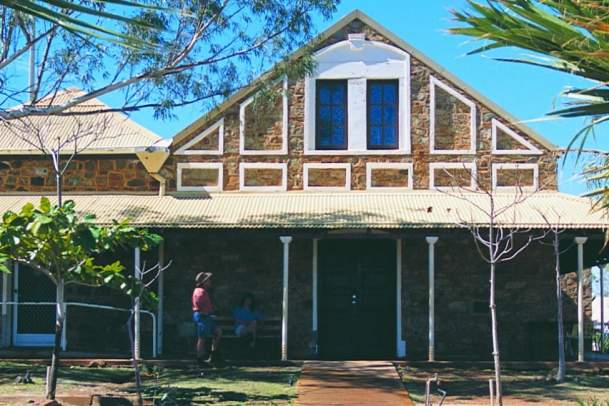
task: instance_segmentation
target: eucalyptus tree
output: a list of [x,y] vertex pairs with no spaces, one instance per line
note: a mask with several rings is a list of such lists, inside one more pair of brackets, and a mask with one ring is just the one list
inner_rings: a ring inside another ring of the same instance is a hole
[[[59,13],[66,2],[73,6],[65,14],[86,24],[101,27],[107,35],[86,35],[56,20],[34,17],[16,9],[17,5],[36,3],[31,0],[11,2],[13,8],[3,5],[0,17],[0,119],[8,121],[34,115],[61,115],[94,114],[102,110],[129,112],[152,108],[157,118],[171,118],[173,108],[195,103],[205,110],[249,83],[255,77],[274,66],[274,75],[264,76],[271,81],[283,75],[302,75],[312,69],[309,47],[304,47],[297,58],[290,58],[291,53],[310,41],[315,32],[313,16],[331,17],[339,0],[148,0],[144,2],[109,0],[101,2],[46,0],[47,9]],[[75,111],[69,109],[79,104],[117,91],[121,91],[119,106],[97,110]],[[70,85],[84,89],[84,93],[58,102],[55,96]],[[26,54],[35,56],[30,83],[23,74]],[[126,46],[133,39],[151,46]],[[86,13],[93,3],[98,13]],[[106,40],[116,32],[118,40]]]
[[[604,0],[491,0],[483,1],[467,0],[468,5],[462,10],[453,10],[452,14],[461,25],[450,29],[451,33],[469,36],[484,42],[481,46],[470,51],[469,55],[504,48],[517,48],[532,53],[528,57],[496,58],[501,61],[526,64],[578,76],[590,81],[589,87],[565,89],[562,94],[565,98],[565,106],[548,114],[555,117],[569,118],[586,117],[590,122],[571,139],[568,150],[576,146],[581,151],[590,137],[594,136],[595,127],[609,120],[609,8],[609,3]],[[594,187],[589,195],[596,197],[598,208],[609,208],[609,155],[601,154],[601,160],[587,169],[585,174],[592,179]]]

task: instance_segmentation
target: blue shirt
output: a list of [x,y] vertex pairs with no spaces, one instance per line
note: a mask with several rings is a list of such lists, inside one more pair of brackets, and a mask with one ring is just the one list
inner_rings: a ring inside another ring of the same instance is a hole
[[238,306],[233,310],[233,316],[235,320],[237,325],[240,324],[244,324],[244,322],[258,321],[263,319],[262,315],[258,312],[252,311],[249,309]]

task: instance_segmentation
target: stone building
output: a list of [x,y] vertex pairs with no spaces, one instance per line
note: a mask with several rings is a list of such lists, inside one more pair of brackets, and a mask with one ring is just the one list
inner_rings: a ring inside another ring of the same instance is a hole
[[[141,129],[128,137],[115,137],[127,146],[96,145],[81,154],[66,177],[66,190],[82,212],[94,212],[102,223],[126,217],[134,224],[159,231],[165,237],[162,258],[173,263],[158,285],[160,301],[157,311],[156,348],[165,355],[182,355],[191,351],[190,291],[195,274],[204,270],[215,273],[215,300],[220,314],[227,315],[245,292],[254,293],[266,316],[281,319],[282,332],[274,345],[284,358],[333,358],[486,359],[490,358],[489,272],[462,220],[480,226],[488,225],[489,192],[498,208],[518,204],[496,221],[504,229],[518,227],[538,236],[548,227],[541,213],[569,229],[563,236],[566,247],[579,237],[577,244],[563,255],[566,323],[583,325],[590,314],[590,292],[583,269],[597,262],[606,220],[598,213],[590,213],[590,201],[557,192],[557,147],[364,14],[356,10],[322,33],[315,45],[316,72],[305,78],[284,78],[270,84],[278,89],[274,98],[257,97],[257,82],[236,94],[174,136],[169,144]],[[552,249],[534,242],[516,258],[499,266],[497,295],[502,351],[505,359],[551,359],[555,353],[555,301]],[[0,212],[16,207],[54,189],[47,162],[12,144],[0,139]],[[17,305],[3,306],[3,342],[5,346],[48,345],[50,337],[39,324],[18,321],[26,313]],[[52,300],[52,292],[42,293],[42,281],[21,281],[26,269],[4,278],[4,299],[8,302]],[[72,316],[68,310],[67,349],[107,350],[109,341],[96,348],[95,340],[78,336],[100,328],[87,317]],[[72,291],[67,299],[114,305],[122,300],[107,293]],[[579,281],[577,259],[582,261]]]

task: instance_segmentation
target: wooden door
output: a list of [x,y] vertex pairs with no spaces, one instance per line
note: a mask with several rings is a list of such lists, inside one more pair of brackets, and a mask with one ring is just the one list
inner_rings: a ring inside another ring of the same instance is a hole
[[396,300],[396,263],[395,240],[320,240],[319,245],[318,258],[319,294],[318,298],[319,308],[319,347],[321,357],[325,359],[386,359],[395,357],[396,318],[395,314]]

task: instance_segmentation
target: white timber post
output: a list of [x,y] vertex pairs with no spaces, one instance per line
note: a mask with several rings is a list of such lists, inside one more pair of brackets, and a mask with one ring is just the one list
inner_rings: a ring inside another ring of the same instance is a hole
[[5,272],[2,276],[2,331],[2,336],[1,347],[8,347],[10,343],[8,333],[8,307],[7,303],[9,300],[9,275]]
[[[134,304],[134,355],[136,360],[141,359],[141,338],[140,309],[141,307],[139,294],[135,297]],[[141,253],[139,248],[134,248],[134,276],[136,280],[141,280]]]
[[584,257],[583,245],[587,242],[587,237],[576,237],[575,241],[577,245],[578,280],[577,291],[577,301],[578,323],[578,362],[584,362],[584,312],[583,299],[584,277]]
[[163,269],[165,260],[164,255],[164,242],[161,242],[158,248],[158,264],[160,272],[158,278],[158,291],[157,326],[157,354],[161,355],[163,351],[163,327],[164,305],[164,273]]
[[282,320],[281,343],[281,357],[283,361],[287,361],[288,349],[288,304],[289,270],[289,245],[292,241],[292,236],[281,236],[280,239],[283,245],[283,287],[282,310]]
[[428,341],[428,361],[431,362],[435,361],[435,245],[439,238],[435,236],[427,236],[426,240],[428,244],[428,268],[429,290],[429,302]]

